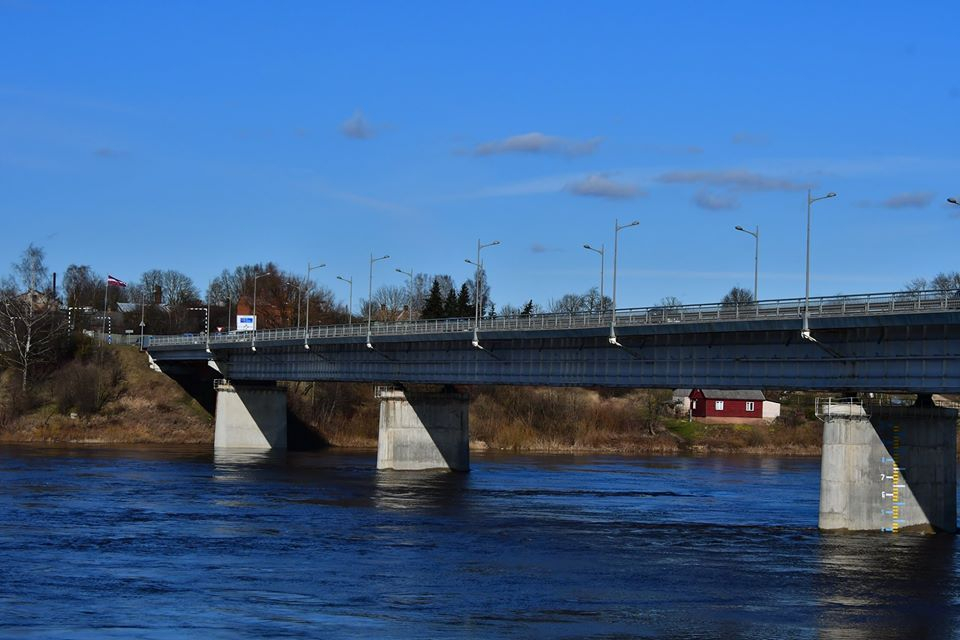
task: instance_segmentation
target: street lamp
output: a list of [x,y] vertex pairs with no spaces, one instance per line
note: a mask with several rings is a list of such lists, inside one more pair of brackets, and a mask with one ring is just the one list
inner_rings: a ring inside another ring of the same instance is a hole
[[292,281],[287,281],[286,284],[292,287],[296,290],[298,294],[297,301],[297,309],[298,321],[297,328],[300,329],[300,319],[301,299],[302,289],[301,285],[296,282]]
[[582,248],[598,253],[600,257],[600,301],[599,308],[601,316],[605,308],[603,308],[604,304],[604,257],[605,251],[603,243],[600,249],[596,249],[588,244],[584,244]]
[[759,244],[759,226],[757,225],[754,231],[750,231],[738,225],[734,229],[749,234],[755,238],[755,266],[754,289],[753,294],[754,302],[759,302],[758,287],[758,266]]
[[481,348],[479,343],[478,332],[480,317],[482,290],[480,279],[480,274],[482,267],[480,253],[482,249],[500,244],[499,240],[484,244],[478,239],[477,244],[477,259],[475,262],[465,258],[466,263],[476,266],[475,279],[475,321],[472,341],[472,345],[477,348]]
[[352,325],[352,303],[353,281],[352,277],[350,278],[345,278],[337,274],[336,278],[349,284],[349,296],[348,319],[348,325]]
[[[146,286],[144,285],[141,289],[141,320],[139,325],[140,327],[140,351],[144,351],[144,340],[145,318],[145,296]],[[68,304],[68,310],[69,308],[69,302]]]
[[251,347],[252,351],[256,351],[255,341],[256,337],[256,332],[258,328],[257,323],[257,313],[256,309],[257,305],[257,283],[258,279],[272,274],[273,273],[268,271],[258,275],[255,270],[254,285],[253,316],[254,316],[254,331],[251,340]]
[[372,300],[372,280],[374,263],[383,260],[387,259],[391,256],[385,255],[375,259],[371,253],[370,260],[368,294],[367,304],[368,308],[367,337],[366,346],[370,349],[374,349],[371,340],[372,310],[373,301]]
[[[312,271],[326,266],[325,263],[313,266],[308,261],[308,266],[304,282],[304,286],[306,290],[306,309],[304,345],[305,349],[309,349],[309,345],[307,339],[309,332],[309,311],[310,295],[309,278]],[[299,304],[298,306],[298,328],[299,326]]]
[[619,225],[615,218],[615,238],[613,264],[612,314],[611,318],[610,333],[607,341],[612,345],[617,346],[621,346],[616,337],[615,329],[617,302],[616,291],[617,293],[617,271],[618,249],[618,236],[620,231],[626,228],[640,225],[638,221],[633,221],[624,225]]
[[413,319],[414,284],[414,274],[413,270],[409,271],[404,271],[400,268],[396,268],[395,271],[404,275],[406,275],[410,278],[409,291],[408,316],[408,321],[412,321]]
[[813,202],[830,198],[836,197],[837,193],[829,192],[825,196],[815,197],[811,197],[811,192],[808,188],[807,201],[807,220],[806,243],[806,253],[805,300],[803,320],[801,335],[804,339],[813,340],[809,328],[809,307],[810,285],[810,256],[811,234],[811,206]]

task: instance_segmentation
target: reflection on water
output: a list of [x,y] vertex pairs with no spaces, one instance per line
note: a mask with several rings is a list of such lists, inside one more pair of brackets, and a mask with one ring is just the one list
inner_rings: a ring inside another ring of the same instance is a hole
[[917,535],[831,534],[822,536],[818,545],[819,568],[818,587],[823,614],[821,621],[822,637],[852,639],[871,638],[948,638],[957,628],[955,581],[955,537],[948,535],[927,536]]
[[231,452],[173,448],[120,450],[0,447],[0,560],[0,635],[38,637],[425,637],[575,638],[580,637],[771,638],[932,638],[958,635],[955,536],[825,535],[816,530],[819,470],[818,459],[476,455],[469,474],[376,471],[374,453]]

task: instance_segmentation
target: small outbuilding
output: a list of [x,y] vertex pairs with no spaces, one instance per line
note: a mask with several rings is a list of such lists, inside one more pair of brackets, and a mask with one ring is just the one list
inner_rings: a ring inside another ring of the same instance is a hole
[[762,392],[758,390],[691,389],[690,394],[690,414],[693,418],[710,422],[750,423],[771,421],[780,415],[780,403],[766,400]]

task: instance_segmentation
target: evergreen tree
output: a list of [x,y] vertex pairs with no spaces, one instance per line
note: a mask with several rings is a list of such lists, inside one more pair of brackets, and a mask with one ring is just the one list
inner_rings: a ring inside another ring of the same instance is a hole
[[464,282],[457,297],[457,309],[456,313],[457,317],[468,317],[473,315],[473,302],[471,299],[470,290],[468,283]]
[[522,316],[529,316],[533,314],[534,308],[534,303],[531,298],[523,307],[519,314]]
[[424,319],[442,318],[445,314],[444,303],[441,291],[441,287],[438,279],[434,278],[430,292],[424,305],[421,316]]
[[459,315],[459,309],[457,296],[452,286],[447,292],[443,307],[443,317],[449,318],[458,317]]

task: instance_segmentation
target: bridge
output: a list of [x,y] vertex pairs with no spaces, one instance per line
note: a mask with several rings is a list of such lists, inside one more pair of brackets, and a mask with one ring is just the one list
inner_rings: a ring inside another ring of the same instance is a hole
[[[694,387],[842,391],[918,393],[917,407],[831,410],[821,414],[825,427],[820,525],[825,528],[897,530],[913,526],[954,530],[956,518],[956,411],[932,406],[933,393],[960,393],[960,298],[940,292],[895,293],[810,298],[771,300],[756,303],[645,307],[595,313],[549,314],[472,319],[453,319],[290,328],[241,333],[152,337],[146,346],[154,364],[200,396],[204,389],[216,393],[216,446],[283,447],[286,441],[285,398],[276,381],[350,381],[392,385],[378,392],[381,408],[378,467],[400,469],[441,468],[468,469],[468,397],[451,386],[489,384],[658,388]],[[403,384],[445,385],[444,392],[405,392]],[[801,331],[806,312],[810,331]]]

